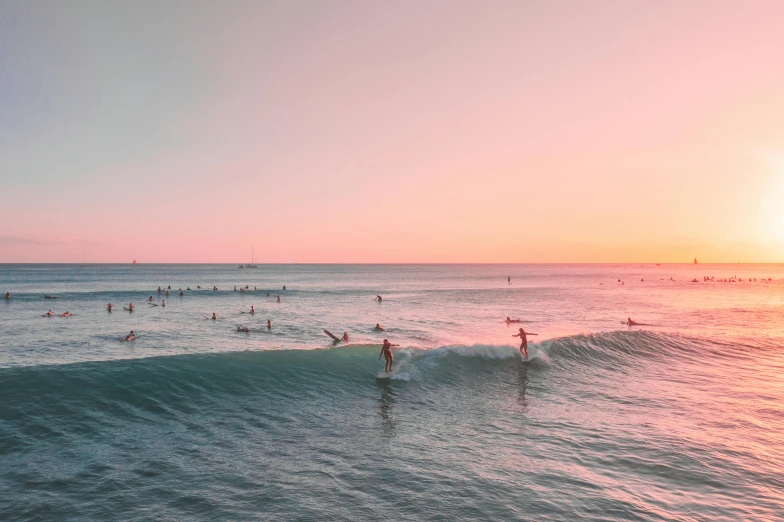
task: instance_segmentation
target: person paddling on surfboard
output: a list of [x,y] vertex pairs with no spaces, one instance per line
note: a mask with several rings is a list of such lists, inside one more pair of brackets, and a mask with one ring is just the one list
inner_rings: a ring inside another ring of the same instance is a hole
[[136,336],[133,330],[131,330],[130,334],[122,339],[125,341],[130,341],[135,339],[136,337]]
[[377,323],[374,329],[377,331],[384,331],[386,330],[382,327],[381,327],[379,323]]
[[519,328],[519,333],[512,336],[515,337],[521,337],[521,342],[520,351],[521,355],[524,355],[526,361],[528,358],[528,353],[527,349],[528,345],[527,335],[539,335],[535,333],[526,332],[523,328]]
[[349,342],[349,335],[344,330],[344,333],[341,339],[344,342]]
[[385,357],[385,364],[384,371],[387,373],[391,372],[392,368],[393,361],[393,357],[391,349],[393,347],[400,346],[396,344],[391,344],[388,339],[384,339],[380,354],[378,358],[379,361],[382,355]]
[[638,323],[634,321],[629,317],[627,317],[627,322],[625,323],[629,326],[639,325],[641,323]]

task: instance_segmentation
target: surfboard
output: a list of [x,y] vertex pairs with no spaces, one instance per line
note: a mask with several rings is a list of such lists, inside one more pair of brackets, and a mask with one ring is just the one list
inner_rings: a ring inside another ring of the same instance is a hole
[[393,375],[395,375],[395,370],[397,370],[397,368],[392,368],[392,372],[386,372],[382,369],[376,376],[376,380],[383,381],[387,381],[392,378]]
[[134,311],[126,307],[123,307],[123,310],[130,312]]
[[330,337],[336,342],[340,342],[341,340],[341,339],[337,337],[327,330],[323,330],[325,334],[326,334]]

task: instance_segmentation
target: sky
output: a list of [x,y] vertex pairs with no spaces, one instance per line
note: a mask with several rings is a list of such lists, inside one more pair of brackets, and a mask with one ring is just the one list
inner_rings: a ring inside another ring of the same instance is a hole
[[535,262],[778,262],[784,259],[784,2],[719,0],[678,2],[610,1],[243,1],[35,2],[0,0],[0,262],[250,262],[252,248],[258,263]]

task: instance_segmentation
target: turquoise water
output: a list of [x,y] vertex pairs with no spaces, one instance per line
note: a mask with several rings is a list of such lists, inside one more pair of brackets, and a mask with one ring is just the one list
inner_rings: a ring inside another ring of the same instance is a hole
[[[12,300],[0,303],[0,502],[1,520],[512,520],[608,520],[775,520],[784,518],[784,267],[771,265],[627,266],[586,265],[364,266],[262,265],[256,270],[224,266],[0,266],[0,290],[12,292]],[[402,346],[394,352],[399,369],[392,380],[378,380],[380,340],[385,337]],[[532,332],[529,363],[522,363],[505,316],[519,317]],[[143,304],[158,286],[195,289],[183,296],[169,295],[166,309]],[[333,346],[322,329],[351,334],[350,344]],[[73,312],[72,318],[41,318],[48,309]],[[702,275],[745,280],[732,283],[702,282]],[[620,324],[627,316],[654,326],[629,328]],[[132,328],[140,336],[132,343],[119,341]],[[247,284],[257,292],[233,292],[233,287]],[[120,309],[130,301],[138,306],[132,315]],[[236,332],[237,324],[250,326],[250,334]],[[111,315],[104,310],[106,301],[118,306]],[[254,304],[257,315],[240,314]],[[372,331],[379,322],[388,332]],[[203,319],[214,311],[219,321]]]

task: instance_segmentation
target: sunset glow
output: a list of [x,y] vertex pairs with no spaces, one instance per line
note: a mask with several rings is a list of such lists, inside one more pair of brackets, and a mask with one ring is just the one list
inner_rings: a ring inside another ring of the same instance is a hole
[[617,2],[495,2],[425,3],[313,2],[306,11],[297,3],[163,4],[152,18],[136,5],[118,6],[12,3],[0,8],[0,149],[0,262],[249,262],[253,244],[258,262],[686,262],[781,262],[784,258],[784,169],[776,158],[784,157],[784,62],[783,3],[702,2],[656,4]]

